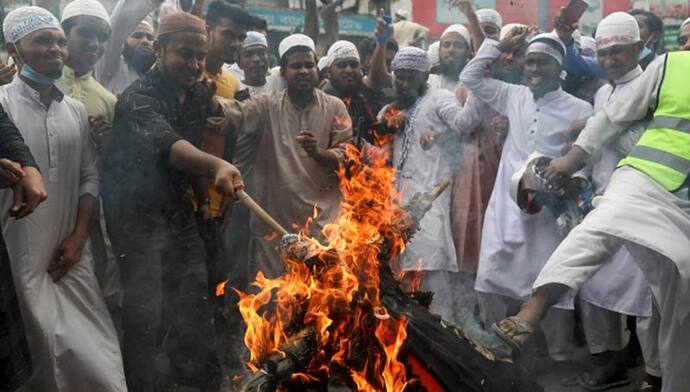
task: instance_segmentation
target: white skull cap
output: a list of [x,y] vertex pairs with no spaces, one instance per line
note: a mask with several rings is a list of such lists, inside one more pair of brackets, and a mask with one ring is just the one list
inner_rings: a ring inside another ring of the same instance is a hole
[[635,18],[631,15],[625,12],[614,12],[602,20],[598,25],[595,36],[596,45],[597,49],[604,49],[618,45],[627,45],[634,44],[640,41],[640,36],[639,27]]
[[441,36],[441,40],[442,40],[444,36],[450,33],[457,33],[461,35],[461,36],[466,42],[468,46],[471,45],[471,36],[469,31],[464,25],[460,24],[453,24],[446,28],[446,29]]
[[392,62],[391,67],[393,71],[401,70],[402,69],[423,72],[429,72],[431,68],[431,63],[426,51],[420,48],[409,46],[411,47],[404,47],[397,52]]
[[7,42],[15,43],[27,35],[39,30],[52,28],[62,30],[62,26],[55,16],[45,9],[40,7],[32,6],[24,6],[16,9],[7,14],[3,22],[3,32]]
[[66,5],[63,10],[61,20],[63,22],[73,17],[80,16],[91,16],[99,18],[106,22],[109,26],[111,25],[109,13],[100,2],[96,0],[74,0]]
[[349,59],[355,59],[358,61],[360,61],[359,53],[356,46],[352,42],[344,40],[340,40],[333,43],[327,52],[327,66],[331,66],[336,60]]
[[313,40],[309,37],[303,34],[292,34],[283,39],[279,44],[279,55],[281,58],[291,49],[298,46],[302,46],[307,47],[313,51],[315,51],[315,44]]
[[440,63],[440,41],[435,41],[437,42],[432,43],[427,50],[427,53],[431,63],[432,68],[439,65]]
[[248,48],[256,46],[262,46],[268,48],[267,38],[262,34],[258,32],[254,31],[250,31],[246,33],[246,37],[243,43],[243,48]]

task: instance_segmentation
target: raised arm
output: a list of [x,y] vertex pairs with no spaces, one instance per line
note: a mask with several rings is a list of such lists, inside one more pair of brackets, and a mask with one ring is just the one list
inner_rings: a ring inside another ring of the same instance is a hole
[[128,37],[145,18],[150,13],[160,6],[163,0],[119,0],[114,9],[111,16],[111,28],[112,34],[110,40],[106,46],[105,53],[96,65],[98,78],[108,80],[116,73],[120,63],[119,59],[121,55],[125,43]]
[[564,67],[567,72],[572,75],[593,77],[600,78],[606,78],[602,68],[599,64],[596,58],[592,58],[581,55],[577,49],[573,37],[573,33],[578,27],[577,23],[570,25],[566,24],[561,15],[564,8],[562,7],[555,16],[554,23],[554,30],[566,47],[566,55]]
[[473,52],[477,52],[481,46],[485,38],[485,34],[481,27],[473,5],[471,0],[453,0],[451,5],[458,7],[465,17],[467,18],[468,24],[467,26],[472,38],[472,46]]
[[464,106],[461,106],[455,95],[449,92],[447,95],[444,91],[438,98],[437,114],[442,121],[453,131],[465,136],[474,132],[481,123],[483,116],[486,112],[486,105],[473,95],[470,95]]
[[564,64],[565,69],[570,75],[585,76],[599,78],[605,78],[605,74],[602,67],[598,62],[596,58],[584,56],[582,56],[573,42],[566,47],[566,58]]
[[[523,87],[507,83],[491,78],[488,71],[491,64],[499,57],[502,52],[499,48],[499,43],[492,39],[486,38],[476,55],[464,68],[460,76],[461,83],[471,91],[473,95],[488,104],[501,114],[506,114],[509,105],[508,101],[512,91],[520,90]],[[516,34],[511,33],[506,39],[518,36]],[[511,47],[504,50],[513,50]],[[516,28],[513,32],[520,30]]]
[[367,86],[375,90],[380,90],[384,88],[393,86],[393,79],[387,68],[386,62],[387,44],[390,39],[392,32],[392,28],[388,22],[384,19],[383,10],[380,10],[377,20],[377,26],[375,32],[377,43],[372,58],[371,68],[364,82]]

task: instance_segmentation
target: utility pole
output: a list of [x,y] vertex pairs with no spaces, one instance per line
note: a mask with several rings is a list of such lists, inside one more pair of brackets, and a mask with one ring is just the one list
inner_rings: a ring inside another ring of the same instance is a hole
[[303,33],[312,38],[316,45],[318,40],[319,30],[319,15],[316,0],[305,0],[305,20],[303,28]]

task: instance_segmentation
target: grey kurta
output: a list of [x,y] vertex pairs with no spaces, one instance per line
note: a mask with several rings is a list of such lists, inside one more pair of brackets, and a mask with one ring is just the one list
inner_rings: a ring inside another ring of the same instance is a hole
[[82,104],[58,93],[48,109],[41,103],[36,92],[18,77],[10,84],[0,88],[0,103],[17,126],[34,156],[42,174],[49,197],[29,217],[19,220],[9,217],[8,212],[13,202],[13,192],[8,190],[0,192],[0,210],[2,214],[2,229],[9,253],[34,366],[34,374],[25,387],[32,391],[122,391],[126,389],[118,339],[95,277],[93,260],[89,243],[84,247],[82,258],[59,282],[54,283],[47,271],[58,247],[73,231],[76,221],[79,197],[88,194],[98,197],[98,175],[95,156],[90,138],[86,110]]
[[[302,130],[311,131],[318,140],[318,147],[335,152],[339,157],[344,157],[343,144],[348,143],[352,140],[351,120],[342,101],[315,89],[315,101],[306,108],[302,109],[292,103],[286,91],[259,94],[244,102],[227,101],[227,118],[231,125],[238,133],[235,162],[243,173],[251,172],[249,186],[257,202],[282,225],[289,230],[294,231],[303,226],[317,208],[318,216],[310,227],[311,234],[321,238],[320,233],[324,226],[335,218],[341,197],[335,172],[332,168],[325,167],[309,156],[295,139]],[[276,249],[277,241],[268,241],[272,230],[253,215],[250,224],[252,236],[251,253],[250,257],[256,262],[258,269],[269,275],[274,276],[282,271],[282,263]]]

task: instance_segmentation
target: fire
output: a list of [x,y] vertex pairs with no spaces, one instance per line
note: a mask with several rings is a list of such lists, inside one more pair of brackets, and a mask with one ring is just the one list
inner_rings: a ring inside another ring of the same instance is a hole
[[215,292],[216,297],[221,297],[225,295],[225,291],[228,281],[229,280],[226,280],[216,285]]
[[386,149],[370,148],[362,152],[351,146],[347,146],[347,156],[350,161],[347,172],[343,167],[338,171],[342,200],[337,219],[322,230],[328,245],[322,245],[311,239],[313,246],[325,253],[337,256],[331,258],[322,266],[310,267],[302,261],[286,259],[286,273],[275,279],[268,279],[259,271],[254,284],[258,289],[255,294],[239,293],[239,309],[247,328],[244,341],[250,352],[249,368],[255,372],[270,355],[282,354],[279,348],[298,329],[308,327],[316,331],[317,351],[307,368],[292,376],[293,382],[325,382],[333,375],[347,379],[351,387],[361,391],[403,391],[409,382],[404,364],[397,359],[407,335],[405,319],[391,316],[381,301],[379,287],[380,282],[379,255],[385,253],[395,257],[404,250],[404,239],[391,228],[405,217],[399,205],[400,196],[395,187],[394,171],[387,163],[389,156]]
[[406,118],[404,113],[400,110],[394,107],[390,107],[384,115],[384,120],[387,127],[391,129],[401,129],[404,125]]

